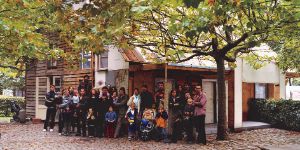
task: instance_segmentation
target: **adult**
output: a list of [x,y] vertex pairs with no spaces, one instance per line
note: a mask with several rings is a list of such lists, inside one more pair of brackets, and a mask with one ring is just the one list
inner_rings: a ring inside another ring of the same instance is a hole
[[198,132],[197,143],[201,143],[205,145],[206,145],[206,139],[205,126],[205,122],[206,106],[207,98],[206,100],[206,95],[203,93],[202,88],[201,86],[196,86],[195,89],[195,93],[196,93],[193,99],[194,99],[194,104],[195,108],[194,113],[194,118],[196,130]]
[[185,104],[186,106],[185,93],[183,89],[183,86],[182,85],[178,85],[177,90],[177,94],[180,100],[181,104],[180,103],[181,109],[182,113],[184,110]]
[[179,96],[177,95],[177,91],[173,89],[170,94],[169,99],[169,115],[171,119],[170,120],[170,124],[172,128],[172,137],[171,139],[173,143],[176,143],[177,141],[180,137],[181,129],[180,124],[182,116],[182,111],[181,111],[182,106],[180,105],[181,103]]
[[142,91],[140,95],[141,99],[141,105],[140,103],[141,111],[141,115],[145,109],[151,109],[153,104],[153,97],[152,93],[148,91],[148,89],[147,85],[143,85],[141,89]]
[[98,98],[99,100],[99,95],[97,90],[96,89],[92,89],[91,92],[91,94],[88,101],[87,102],[87,110],[90,108],[94,109],[93,110],[94,112],[96,108],[96,104],[98,100],[99,102]]
[[[131,106],[132,103],[136,104],[135,105],[135,107],[138,111],[139,114],[141,109],[141,106],[140,108],[141,98],[139,93],[139,89],[137,87],[136,89],[135,87],[133,96],[130,97],[127,103],[127,106]],[[128,110],[129,112],[129,109]]]
[[[63,120],[59,119],[60,122],[59,123],[60,125],[59,132],[60,136],[62,132],[62,129],[64,129],[64,133],[63,134],[67,136],[70,134],[70,130],[72,118],[72,107],[73,103],[72,96],[71,97],[69,89],[65,89],[63,94],[64,94],[62,98],[62,104],[59,105],[61,116],[62,114],[62,119]],[[62,120],[62,124],[61,122]]]
[[159,106],[162,105],[163,105],[164,97],[164,83],[162,82],[158,82],[158,86],[157,84],[158,89],[155,93],[154,100],[155,98],[155,107],[158,111]]
[[103,86],[101,95],[96,105],[96,122],[96,127],[97,137],[102,138],[104,133],[104,129],[105,117],[106,112],[108,112],[109,107],[112,106],[113,103],[111,98],[109,97],[108,88]]
[[115,109],[118,115],[117,123],[115,131],[114,138],[115,138],[119,137],[120,133],[120,130],[122,126],[122,124],[124,124],[126,120],[125,119],[126,112],[127,110],[127,106],[128,96],[125,91],[125,88],[123,87],[121,87],[119,91],[119,93],[118,97],[117,102],[114,102]]
[[111,96],[109,92],[109,88],[107,86],[103,86],[105,87],[102,87],[101,92],[99,96],[99,97],[103,97],[101,96],[104,95],[108,97],[109,98],[111,98]]
[[79,109],[78,119],[77,126],[77,132],[76,136],[81,136],[81,135],[85,137],[86,135],[86,124],[87,114],[87,110],[86,105],[87,107],[88,96],[87,96],[84,88],[82,88],[81,90],[80,88],[80,93],[79,102],[76,107],[78,108],[76,109]]
[[90,96],[91,94],[92,87],[92,83],[90,82],[89,77],[88,75],[85,75],[83,81],[80,82],[78,87],[78,91],[81,91],[79,90],[84,89],[85,90],[85,94],[86,96]]
[[56,93],[55,92],[55,87],[54,85],[50,85],[50,90],[46,95],[45,100],[45,104],[47,108],[46,115],[46,119],[44,123],[44,127],[43,131],[46,132],[48,127],[49,125],[50,127],[50,132],[53,132],[53,130],[55,123],[56,110],[56,106],[58,102],[57,101],[57,97],[58,97]]

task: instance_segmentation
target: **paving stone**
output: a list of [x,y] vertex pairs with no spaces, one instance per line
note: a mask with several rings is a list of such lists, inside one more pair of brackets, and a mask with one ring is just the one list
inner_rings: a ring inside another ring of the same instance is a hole
[[228,141],[215,141],[216,135],[207,135],[208,142],[207,145],[190,144],[180,141],[176,144],[166,144],[161,142],[147,141],[149,142],[137,141],[129,141],[125,138],[113,139],[102,138],[102,139],[71,136],[59,136],[55,128],[55,132],[42,132],[42,124],[28,124],[24,125],[14,124],[8,124],[4,125],[0,125],[0,131],[1,135],[0,144],[0,150],[15,150],[13,149],[28,150],[36,149],[43,150],[55,150],[57,149],[62,150],[66,149],[71,150],[103,150],[108,150],[106,149],[115,150],[160,150],[158,149],[169,150],[204,149],[211,150],[236,150],[240,149],[242,150],[247,149],[252,150],[261,149],[276,148],[279,146],[287,146],[297,144],[299,148],[300,138],[300,133],[289,131],[270,128],[249,131],[245,131],[240,133],[230,133]]

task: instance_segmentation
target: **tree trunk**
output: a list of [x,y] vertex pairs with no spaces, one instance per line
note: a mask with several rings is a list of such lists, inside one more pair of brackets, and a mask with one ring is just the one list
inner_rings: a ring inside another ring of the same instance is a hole
[[226,108],[226,97],[225,78],[225,71],[224,58],[219,58],[215,59],[217,63],[217,75],[218,93],[218,119],[217,136],[217,140],[226,140],[228,135],[227,131],[228,125],[227,121]]

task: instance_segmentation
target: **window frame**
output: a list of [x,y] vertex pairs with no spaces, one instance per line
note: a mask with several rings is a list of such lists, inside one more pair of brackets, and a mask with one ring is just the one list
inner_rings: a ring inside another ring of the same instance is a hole
[[[103,52],[104,53],[98,55],[98,59],[97,68],[99,70],[107,70],[108,69],[108,58],[109,60],[108,53],[110,52],[107,51]],[[102,60],[104,58],[106,58],[107,60],[107,66],[103,67]]]
[[[90,51],[86,52],[82,50],[80,54],[80,65],[79,63],[80,67],[81,70],[90,69],[92,68],[92,52]],[[89,65],[89,67],[84,67],[84,63],[87,63],[83,61],[85,57],[86,59],[86,60],[90,62]],[[89,57],[86,57],[87,56]]]

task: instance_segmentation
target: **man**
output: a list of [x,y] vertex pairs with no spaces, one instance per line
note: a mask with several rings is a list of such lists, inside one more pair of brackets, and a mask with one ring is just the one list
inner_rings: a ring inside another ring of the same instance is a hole
[[159,106],[164,99],[164,83],[163,82],[159,82],[158,85],[158,89],[155,94],[155,98],[154,96],[155,100],[155,108],[158,109],[159,107]]
[[81,135],[85,137],[86,135],[86,126],[87,112],[86,103],[87,105],[88,98],[85,93],[85,89],[81,88],[83,89],[80,89],[80,93],[79,102],[76,107],[79,109],[78,120],[79,122],[76,124],[78,125],[77,128],[77,132],[76,136],[81,136]]
[[195,89],[196,94],[194,97],[194,104],[195,108],[194,113],[196,131],[198,132],[197,143],[201,143],[205,145],[206,145],[206,141],[205,126],[205,119],[206,107],[206,103],[207,101],[206,96],[202,91],[202,90],[201,86],[196,86]]
[[84,76],[84,80],[80,82],[79,86],[78,87],[78,91],[81,91],[79,90],[84,89],[85,91],[85,95],[89,97],[91,95],[92,85],[93,84],[89,81],[89,77],[90,76],[86,75]]
[[55,122],[56,110],[56,106],[58,102],[57,101],[57,94],[55,92],[55,87],[54,85],[50,85],[50,92],[47,93],[45,98],[46,100],[45,99],[45,104],[47,108],[46,115],[46,119],[44,123],[44,127],[43,131],[46,132],[49,125],[50,125],[50,132],[53,132],[53,130]]
[[98,101],[96,104],[96,121],[97,121],[96,125],[97,137],[102,138],[103,136],[104,130],[105,116],[106,112],[108,112],[109,107],[112,106],[113,102],[109,95],[107,87],[103,87],[102,90],[102,92]]
[[148,89],[147,85],[143,85],[141,89],[142,91],[140,95],[141,97],[141,105],[140,103],[141,107],[140,105],[141,109],[141,114],[143,114],[143,112],[147,107],[147,109],[151,109],[153,104],[153,98],[152,93],[149,92]]
[[119,94],[118,99],[116,103],[114,103],[115,109],[116,107],[116,111],[118,114],[117,125],[115,131],[114,138],[115,138],[119,137],[121,126],[122,128],[122,125],[125,121],[125,117],[127,109],[127,102],[129,97],[128,96],[125,91],[125,88],[123,87],[121,87],[119,91]]

